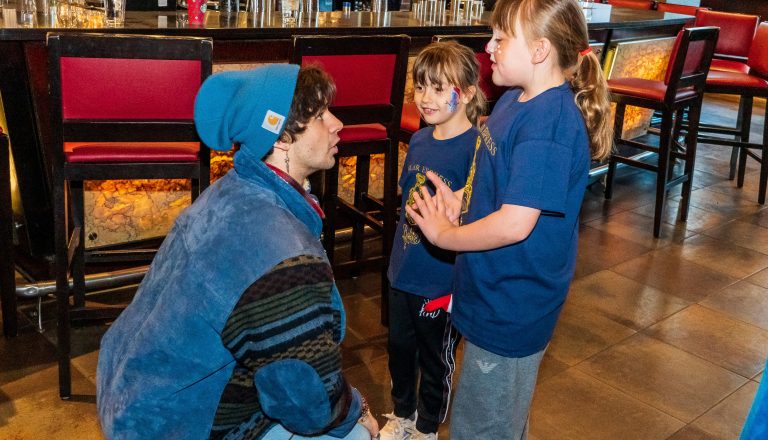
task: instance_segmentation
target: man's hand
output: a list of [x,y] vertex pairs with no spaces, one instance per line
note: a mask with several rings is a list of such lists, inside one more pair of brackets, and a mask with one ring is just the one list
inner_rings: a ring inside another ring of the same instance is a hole
[[[421,194],[415,191],[413,195],[414,201],[414,205],[406,205],[406,211],[416,223],[419,227],[423,235],[433,244],[440,247],[444,247],[440,242],[440,238],[447,232],[459,226],[448,217],[445,201],[443,195],[445,191],[439,188],[436,183],[437,190],[436,194],[433,198],[426,187],[422,186],[420,190]],[[452,196],[454,195],[447,186],[441,182]]]
[[379,428],[378,423],[376,419],[373,415],[369,413],[365,418],[360,420],[359,423],[366,428],[369,432],[372,439],[379,439]]

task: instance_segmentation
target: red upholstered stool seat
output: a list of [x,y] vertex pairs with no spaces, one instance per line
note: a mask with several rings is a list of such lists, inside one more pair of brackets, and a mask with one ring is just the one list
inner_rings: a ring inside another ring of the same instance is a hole
[[166,162],[194,162],[198,160],[199,144],[195,142],[183,143],[146,143],[132,142],[128,143],[110,142],[99,143],[65,143],[65,160],[69,163],[109,163]]
[[[634,96],[640,98],[661,102],[663,102],[667,90],[667,86],[664,82],[639,78],[619,78],[609,80],[608,84],[612,93]],[[691,87],[676,91],[675,100],[681,100],[695,97],[696,93]]]
[[746,63],[738,61],[721,59],[713,59],[710,69],[710,72],[719,71],[726,71],[742,73],[749,73],[750,67]]
[[746,88],[755,89],[753,93],[760,93],[759,90],[764,89],[768,92],[768,80],[760,77],[743,73],[720,71],[711,71],[707,78],[707,85],[714,90],[714,88],[721,87]]

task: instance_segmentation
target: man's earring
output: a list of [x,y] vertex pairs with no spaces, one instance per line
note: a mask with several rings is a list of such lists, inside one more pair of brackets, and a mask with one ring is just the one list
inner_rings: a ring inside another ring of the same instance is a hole
[[286,149],[285,154],[285,163],[286,173],[289,173],[289,159],[288,152]]

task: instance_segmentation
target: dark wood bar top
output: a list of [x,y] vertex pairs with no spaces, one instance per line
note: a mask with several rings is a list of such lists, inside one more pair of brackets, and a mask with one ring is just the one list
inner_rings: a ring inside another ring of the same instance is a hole
[[[310,18],[304,17],[301,23],[294,27],[282,27],[277,11],[267,18],[250,13],[225,14],[218,11],[207,11],[204,25],[190,25],[184,21],[185,11],[170,12],[128,11],[124,26],[115,28],[88,28],[81,25],[63,26],[60,16],[53,25],[51,17],[38,12],[37,23],[31,27],[6,27],[0,20],[0,41],[23,40],[42,40],[47,32],[73,30],[86,32],[147,33],[166,35],[188,35],[207,36],[217,39],[235,40],[240,39],[286,39],[294,35],[329,34],[405,34],[415,37],[430,37],[438,33],[451,34],[486,32],[490,31],[489,21],[490,13],[486,11],[481,18],[469,21],[452,19],[447,14],[437,19],[418,18],[410,12],[402,11],[382,13],[364,12],[344,13],[340,11],[314,13]],[[681,26],[692,18],[684,15],[612,7],[602,4],[593,4],[592,12],[588,14],[588,26],[591,31],[651,28],[661,26]]]

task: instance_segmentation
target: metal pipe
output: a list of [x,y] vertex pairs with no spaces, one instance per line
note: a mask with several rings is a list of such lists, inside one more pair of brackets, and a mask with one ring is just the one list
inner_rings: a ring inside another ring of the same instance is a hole
[[[608,164],[603,164],[590,169],[589,172],[589,179],[601,176],[607,174],[608,168]],[[631,159],[636,160],[641,160],[657,153],[649,151],[645,151],[630,157]],[[617,163],[617,169],[627,166],[629,166],[621,163]]]
[[[143,278],[150,266],[139,266],[141,267],[132,268],[109,272],[86,275],[85,280],[86,291],[99,290],[139,283]],[[56,289],[56,285],[55,281],[42,281],[42,282],[17,285],[15,290],[16,296],[27,298],[31,298],[40,297],[55,293]],[[73,286],[71,278],[69,284],[70,288]]]

